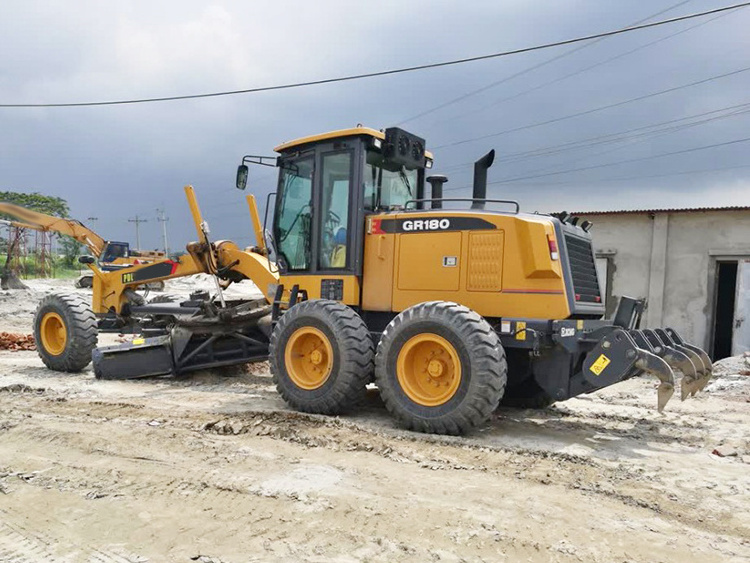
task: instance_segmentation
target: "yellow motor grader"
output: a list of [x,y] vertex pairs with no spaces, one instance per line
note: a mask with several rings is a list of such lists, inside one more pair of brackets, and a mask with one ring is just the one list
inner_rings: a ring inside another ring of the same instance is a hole
[[[639,330],[643,301],[622,297],[613,319],[605,320],[588,223],[569,216],[521,213],[517,202],[486,198],[487,171],[494,159],[494,150],[475,162],[472,198],[442,198],[445,176],[426,176],[433,160],[422,139],[397,127],[379,131],[360,126],[299,139],[277,146],[278,157],[245,156],[237,172],[237,188],[245,189],[250,164],[277,167],[279,182],[266,207],[273,210],[268,235],[252,195],[246,196],[258,244],[245,249],[228,240],[212,240],[191,186],[184,188],[199,239],[187,245],[184,257],[105,272],[91,256],[80,258],[93,272],[93,303],[62,293],[43,298],[35,315],[35,335],[40,356],[51,369],[76,372],[92,361],[98,378],[129,378],[171,374],[269,359],[276,388],[291,407],[307,412],[331,414],[354,410],[369,384],[374,381],[388,410],[408,429],[457,435],[485,422],[502,401],[540,406],[590,392],[647,372],[659,378],[658,406],[661,410],[674,392],[674,370],[682,373],[682,399],[702,389],[711,375],[711,361],[703,350],[687,343],[672,329]],[[216,292],[197,292],[181,302],[148,303],[134,290],[144,284],[203,272],[216,277]],[[264,294],[260,300],[229,300],[222,292],[230,283],[251,279]],[[137,333],[132,343],[96,348],[98,330]]]

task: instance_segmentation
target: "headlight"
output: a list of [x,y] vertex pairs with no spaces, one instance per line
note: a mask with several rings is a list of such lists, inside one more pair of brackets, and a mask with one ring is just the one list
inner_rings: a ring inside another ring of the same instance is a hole
[[433,165],[433,160],[429,158],[426,158],[425,161],[425,168],[427,169],[431,169]]

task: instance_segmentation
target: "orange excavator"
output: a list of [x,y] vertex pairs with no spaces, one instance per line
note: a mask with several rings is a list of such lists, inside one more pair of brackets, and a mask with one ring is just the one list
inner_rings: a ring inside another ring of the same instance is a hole
[[[44,232],[51,232],[71,237],[88,248],[91,253],[95,256],[100,267],[104,271],[113,271],[141,263],[150,263],[167,258],[163,251],[143,251],[130,248],[128,242],[108,241],[79,221],[74,219],[56,217],[8,203],[0,203],[0,213],[12,216],[17,220],[3,221],[4,224],[23,229],[29,229]],[[76,281],[76,287],[83,288],[91,288],[93,284],[93,274],[89,272],[79,277]],[[148,285],[148,289],[163,289],[163,282],[154,282]]]

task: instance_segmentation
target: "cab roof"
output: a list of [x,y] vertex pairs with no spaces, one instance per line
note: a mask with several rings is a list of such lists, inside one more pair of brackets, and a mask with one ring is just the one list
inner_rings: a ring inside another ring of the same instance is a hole
[[[383,140],[385,139],[385,134],[381,131],[362,126],[352,128],[337,130],[329,132],[300,138],[283,143],[274,148],[274,151],[281,153],[293,148],[330,139],[364,135]],[[433,156],[431,152],[425,150],[425,155],[432,160]]]

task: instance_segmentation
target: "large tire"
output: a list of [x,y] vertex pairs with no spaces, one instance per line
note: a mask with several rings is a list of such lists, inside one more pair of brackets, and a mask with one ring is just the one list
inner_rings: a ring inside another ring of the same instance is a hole
[[299,411],[322,414],[337,414],[353,408],[365,395],[367,383],[372,379],[374,347],[369,331],[361,317],[349,307],[339,302],[327,300],[309,300],[296,305],[283,314],[272,331],[269,350],[271,370],[278,392],[290,406]]
[[378,346],[375,364],[376,383],[387,408],[406,428],[423,432],[454,435],[461,434],[485,422],[496,409],[503,395],[507,380],[507,361],[498,337],[490,325],[474,311],[452,302],[434,301],[416,305],[400,313],[386,328]]
[[46,366],[54,371],[78,372],[84,369],[91,361],[91,354],[97,343],[97,320],[90,306],[81,296],[62,293],[53,293],[43,298],[38,305],[34,318],[34,335],[38,354]]

